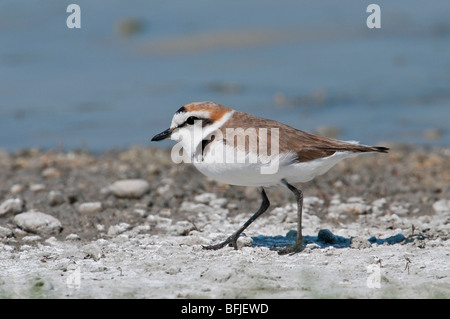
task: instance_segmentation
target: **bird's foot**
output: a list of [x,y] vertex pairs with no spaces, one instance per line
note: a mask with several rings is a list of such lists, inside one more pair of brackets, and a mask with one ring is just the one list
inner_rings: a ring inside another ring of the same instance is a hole
[[202,245],[203,249],[210,250],[217,250],[222,248],[226,246],[227,245],[234,247],[235,251],[236,250],[238,249],[237,244],[237,240],[239,236],[239,234],[234,233],[234,234],[230,236],[224,241],[218,244],[214,245],[206,245],[208,246]]
[[301,241],[300,243],[296,243],[296,244],[284,247],[274,247],[270,249],[273,250],[277,251],[279,255],[287,255],[285,254],[293,255],[300,252],[304,249],[303,244]]

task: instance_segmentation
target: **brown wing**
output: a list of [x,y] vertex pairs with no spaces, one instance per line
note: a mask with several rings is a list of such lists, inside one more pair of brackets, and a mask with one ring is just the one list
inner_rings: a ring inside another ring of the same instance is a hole
[[[304,162],[333,155],[336,151],[365,152],[379,152],[388,153],[388,148],[384,147],[359,145],[319,136],[302,131],[272,120],[256,117],[246,113],[235,111],[234,115],[221,128],[226,144],[231,142],[236,145],[235,141],[227,141],[226,128],[254,128],[257,132],[257,139],[258,143],[248,143],[251,137],[247,137],[245,146],[247,151],[259,152],[258,146],[261,139],[266,139],[268,151],[270,150],[272,141],[271,128],[279,128],[279,152],[296,152],[298,162]],[[260,128],[266,128],[267,136],[261,133]],[[250,129],[245,132],[252,132]]]

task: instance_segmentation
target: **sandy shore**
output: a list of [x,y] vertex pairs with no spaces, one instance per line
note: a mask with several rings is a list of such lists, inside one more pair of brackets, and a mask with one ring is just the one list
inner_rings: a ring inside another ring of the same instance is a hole
[[0,151],[0,298],[340,298],[450,298],[450,149],[432,149],[388,144],[393,149],[388,155],[375,154],[347,160],[339,164],[324,176],[302,186],[305,198],[303,232],[308,243],[304,252],[291,256],[280,256],[269,247],[290,243],[295,238],[296,216],[293,195],[283,188],[268,189],[267,193],[271,203],[269,210],[248,229],[239,241],[240,249],[236,251],[228,247],[218,251],[204,251],[200,245],[215,243],[229,235],[259,207],[260,199],[257,189],[223,185],[207,179],[188,164],[173,165],[167,150],[139,148],[94,155],[86,152],[70,152],[27,150],[14,153]]

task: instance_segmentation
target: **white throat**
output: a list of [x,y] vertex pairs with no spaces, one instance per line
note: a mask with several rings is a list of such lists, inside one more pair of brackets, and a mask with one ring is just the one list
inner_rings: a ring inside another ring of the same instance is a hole
[[201,148],[201,144],[203,140],[208,139],[210,135],[221,127],[225,123],[231,118],[235,111],[231,110],[225,114],[217,121],[204,127],[202,127],[201,121],[196,122],[195,124],[188,127],[182,127],[172,134],[171,139],[178,142],[172,150],[172,160],[174,154],[181,153],[182,151],[182,157],[181,161],[186,162],[192,162],[195,160],[194,157],[198,148],[202,149]]

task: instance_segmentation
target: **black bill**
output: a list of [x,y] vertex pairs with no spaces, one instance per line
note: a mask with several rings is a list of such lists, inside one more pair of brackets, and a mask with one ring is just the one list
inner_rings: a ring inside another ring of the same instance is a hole
[[163,140],[170,137],[172,133],[172,131],[170,128],[154,136],[151,140],[152,141],[158,141]]

